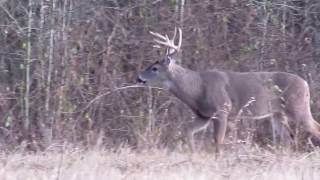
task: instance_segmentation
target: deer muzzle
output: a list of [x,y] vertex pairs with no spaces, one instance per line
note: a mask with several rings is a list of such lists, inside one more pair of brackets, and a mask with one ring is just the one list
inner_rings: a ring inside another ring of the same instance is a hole
[[136,80],[138,84],[139,83],[144,84],[146,83],[146,80],[142,79],[139,75]]

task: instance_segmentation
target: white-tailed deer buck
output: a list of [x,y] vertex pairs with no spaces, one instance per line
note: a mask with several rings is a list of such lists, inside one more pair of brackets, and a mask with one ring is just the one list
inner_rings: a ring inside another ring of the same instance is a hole
[[179,36],[178,45],[175,45],[175,39],[177,32],[176,28],[173,38],[169,39],[167,35],[164,36],[157,33],[151,32],[152,35],[156,37],[154,42],[166,47],[166,54],[162,60],[158,61],[151,65],[138,75],[137,81],[151,86],[163,88],[168,90],[191,108],[198,117],[188,131],[189,144],[193,149],[194,143],[194,134],[202,130],[212,121],[214,125],[214,138],[216,146],[216,151],[219,152],[219,145],[223,143],[227,126],[227,120],[232,118],[255,119],[270,118],[280,126],[284,127],[292,137],[294,127],[301,127],[317,139],[320,140],[320,126],[314,119],[310,110],[310,96],[308,84],[305,80],[296,75],[283,72],[247,72],[243,73],[237,72],[228,72],[215,70],[199,72],[184,68],[177,64],[173,58],[174,54],[180,51],[182,40],[182,31],[178,28]]

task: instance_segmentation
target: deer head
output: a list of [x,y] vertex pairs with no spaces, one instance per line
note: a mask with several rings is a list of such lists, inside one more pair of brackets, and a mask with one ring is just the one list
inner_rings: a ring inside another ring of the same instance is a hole
[[169,81],[171,74],[169,70],[169,67],[173,64],[175,60],[174,60],[173,56],[180,51],[181,46],[182,42],[182,32],[180,28],[178,29],[179,35],[178,43],[179,44],[175,45],[175,41],[177,33],[177,28],[175,28],[174,36],[170,39],[167,35],[162,35],[158,33],[154,32],[150,32],[150,34],[154,36],[154,40],[157,44],[153,47],[158,47],[162,46],[166,47],[166,55],[159,61],[157,61],[151,65],[138,75],[137,82],[145,84],[152,86],[168,89],[171,81]]

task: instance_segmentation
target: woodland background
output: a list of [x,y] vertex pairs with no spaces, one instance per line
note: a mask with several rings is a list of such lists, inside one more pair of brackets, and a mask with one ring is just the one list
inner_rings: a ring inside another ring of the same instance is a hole
[[[8,149],[25,148],[33,150],[45,149],[53,144],[66,142],[72,144],[87,146],[117,147],[127,145],[136,148],[163,147],[176,148],[184,143],[183,130],[192,119],[193,114],[187,107],[167,92],[134,86],[137,73],[152,62],[161,58],[165,54],[163,50],[154,48],[149,31],[155,31],[172,35],[175,26],[183,29],[182,65],[193,70],[219,69],[234,71],[283,71],[297,74],[307,80],[310,86],[312,99],[312,110],[315,118],[320,120],[320,1],[316,0],[28,0],[0,0],[0,149]],[[240,140],[247,143],[258,142],[262,144],[270,144],[271,130],[266,123],[231,122],[228,140],[236,142]],[[206,139],[211,139],[212,133],[210,129],[206,132]]]

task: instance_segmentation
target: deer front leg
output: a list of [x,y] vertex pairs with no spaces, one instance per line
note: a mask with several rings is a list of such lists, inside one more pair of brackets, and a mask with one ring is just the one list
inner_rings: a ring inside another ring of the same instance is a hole
[[196,120],[192,122],[192,124],[188,127],[187,132],[188,140],[187,140],[189,148],[193,152],[195,151],[195,147],[194,136],[195,134],[206,129],[210,123],[210,120],[206,119],[196,119]]
[[217,154],[220,153],[220,147],[224,140],[227,126],[227,119],[228,115],[224,113],[222,114],[221,114],[215,118],[213,122],[214,122],[214,136],[216,152]]

